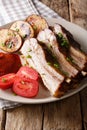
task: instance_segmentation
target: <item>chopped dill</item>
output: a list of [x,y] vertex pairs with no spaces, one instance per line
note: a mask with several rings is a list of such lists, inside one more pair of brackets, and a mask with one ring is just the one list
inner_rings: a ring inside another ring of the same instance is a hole
[[31,55],[27,55],[26,59],[27,58],[32,58],[32,56]]
[[2,46],[5,47],[5,43],[2,43]]
[[63,33],[58,33],[58,39],[60,40],[61,44],[59,44],[63,47],[67,48],[68,50],[69,46],[69,43],[67,39],[61,34]]
[[4,78],[2,78],[2,81],[4,84],[7,80]]
[[60,67],[58,63],[54,63],[54,67],[57,68],[59,68]]

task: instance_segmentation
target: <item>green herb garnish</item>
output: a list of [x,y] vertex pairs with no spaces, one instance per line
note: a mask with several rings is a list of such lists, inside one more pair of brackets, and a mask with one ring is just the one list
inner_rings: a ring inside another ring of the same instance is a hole
[[50,50],[52,47],[52,45],[48,44],[48,49]]
[[17,54],[22,55],[21,51],[18,51]]
[[2,43],[2,46],[5,47],[5,43]]
[[16,32],[19,32],[19,30],[20,29],[16,28]]
[[70,57],[66,57],[66,60],[70,62],[74,63],[74,62],[73,58],[69,56]]
[[61,72],[68,77],[69,75],[69,73],[64,71]]
[[17,96],[17,94],[13,92],[13,95],[16,96]]
[[12,49],[13,42],[9,42],[7,47],[10,49],[11,47]]
[[22,35],[22,38],[26,38],[27,36],[27,35],[26,33],[23,37]]
[[27,55],[26,59],[27,58],[32,58],[32,56],[31,55]]
[[42,73],[42,75],[45,75],[45,73]]
[[8,35],[11,35],[10,31],[9,33],[8,31]]
[[54,62],[54,67],[59,68],[59,64],[55,63]]
[[16,36],[15,32],[13,35]]
[[51,63],[49,62],[46,63],[49,65],[51,65]]
[[58,33],[58,39],[59,39],[61,43],[60,44],[62,47],[69,48],[69,43],[67,39],[61,34],[63,33]]
[[64,38],[63,37],[62,33],[58,33],[58,38],[60,39]]
[[34,24],[33,29],[36,30],[37,30],[37,28]]
[[28,65],[26,64],[25,62],[24,66]]
[[33,50],[29,49],[28,48],[28,52],[31,52]]
[[2,81],[4,84],[7,80],[4,78],[2,78]]
[[31,65],[30,68],[34,69],[33,65],[32,67]]
[[69,45],[67,40],[63,38],[62,41],[61,46],[66,47],[64,48],[69,48]]

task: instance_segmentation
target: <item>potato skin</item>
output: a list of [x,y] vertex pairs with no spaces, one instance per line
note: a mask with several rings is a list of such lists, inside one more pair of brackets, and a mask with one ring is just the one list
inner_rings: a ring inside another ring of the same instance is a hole
[[42,30],[46,28],[48,28],[48,24],[46,20],[42,17],[38,15],[34,14],[29,16],[28,16],[26,20],[24,21],[26,21],[31,25],[34,30],[35,34],[36,37],[38,33]]
[[6,52],[12,53],[17,51],[21,48],[22,44],[22,39],[20,35],[16,32],[10,29],[0,29],[0,49],[1,49]]
[[20,34],[20,35],[23,39],[30,38],[34,37],[34,31],[31,25],[28,23],[24,21],[18,21],[14,22],[11,26],[10,29],[14,30]]

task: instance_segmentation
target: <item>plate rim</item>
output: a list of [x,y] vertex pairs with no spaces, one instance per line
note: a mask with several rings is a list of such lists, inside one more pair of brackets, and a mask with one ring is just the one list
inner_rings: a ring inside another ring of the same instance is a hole
[[[48,103],[56,101],[59,101],[70,97],[76,94],[82,90],[87,86],[83,85],[83,87],[81,87],[74,89],[69,92],[65,92],[67,93],[63,96],[59,98],[52,97],[40,99],[35,98],[37,99],[33,98],[26,98],[22,97],[20,98],[24,100],[18,101],[20,100],[11,99],[13,98],[9,99],[11,98],[7,96],[5,97],[3,97],[0,95],[0,98],[3,99],[14,102],[26,104],[39,104]],[[83,34],[87,33],[87,31],[81,27],[77,25],[66,20],[59,17],[60,18],[55,19],[57,18],[46,18],[47,21],[53,21],[54,23],[58,22],[59,24],[58,20],[59,21],[63,24],[60,24],[65,26],[65,25],[69,26],[67,25],[71,26],[71,25],[75,27],[79,30],[83,32],[85,33]],[[9,25],[10,24],[14,22],[11,22],[5,25],[1,26],[0,27],[1,28],[2,28]],[[0,89],[0,93],[4,90],[2,90]]]

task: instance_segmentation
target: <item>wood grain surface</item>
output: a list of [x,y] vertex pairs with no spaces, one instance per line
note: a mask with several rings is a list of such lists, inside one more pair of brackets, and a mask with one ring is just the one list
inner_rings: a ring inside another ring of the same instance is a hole
[[5,126],[6,116],[6,111],[3,111],[1,108],[0,110],[0,130],[4,130]]
[[87,0],[69,0],[69,7],[70,17],[71,21],[77,24],[86,29],[87,29]]
[[15,109],[9,110],[7,111],[6,116],[6,121],[5,130],[41,130],[42,128],[42,123],[43,115],[42,106],[40,105],[25,105],[23,106]]
[[87,88],[85,89],[80,93],[81,103],[82,115],[82,119],[84,130],[87,130]]
[[[35,105],[24,105],[18,108],[15,108],[10,110],[4,111],[1,108],[0,113],[0,130],[87,130],[87,88],[81,92],[68,98],[61,101],[47,104]],[[45,0],[39,0],[42,2],[58,13],[61,16],[66,19],[83,27],[83,28],[87,29],[87,0]]]
[[69,98],[62,101],[56,102],[57,103],[53,103],[46,105],[45,104],[44,111],[44,121],[43,130],[75,130],[79,129],[77,130],[83,130],[81,129],[82,127],[81,116],[80,112],[81,112],[80,108],[79,99],[78,95],[75,95],[75,97],[73,96]]

